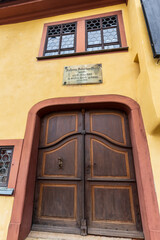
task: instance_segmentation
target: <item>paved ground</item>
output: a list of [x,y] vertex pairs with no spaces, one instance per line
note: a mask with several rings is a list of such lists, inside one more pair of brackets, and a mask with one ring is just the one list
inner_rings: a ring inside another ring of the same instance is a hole
[[107,237],[93,236],[89,236],[89,235],[84,237],[82,236],[70,234],[51,233],[47,232],[43,232],[31,231],[29,235],[26,239],[27,240],[45,240],[43,239],[48,240],[130,240],[132,239],[124,238],[117,238]]

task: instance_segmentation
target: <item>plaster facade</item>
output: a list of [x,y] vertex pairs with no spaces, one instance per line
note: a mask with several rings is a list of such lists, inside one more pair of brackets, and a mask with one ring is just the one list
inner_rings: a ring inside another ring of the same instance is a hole
[[[159,144],[160,140],[160,108],[159,106],[160,98],[159,94],[160,84],[159,78],[160,74],[160,63],[153,57],[148,34],[140,2],[140,0],[129,0],[127,5],[123,4],[64,14],[51,17],[0,26],[0,80],[1,84],[0,105],[1,118],[0,125],[0,139],[23,139],[25,132],[28,113],[33,106],[43,100],[52,98],[82,96],[115,94],[128,97],[136,101],[140,106],[144,123],[150,155],[158,204],[160,208],[160,190],[159,186],[160,178],[159,172],[160,166],[159,156],[160,152]],[[67,20],[122,10],[126,37],[127,39],[128,51],[99,53],[91,55],[58,58],[45,60],[37,60],[42,35],[43,27],[45,23]],[[102,84],[66,86],[62,85],[64,67],[72,65],[94,64],[97,63],[102,63],[103,82]],[[7,239],[8,226],[10,221],[13,206],[14,196],[0,196],[0,239],[5,240]]]

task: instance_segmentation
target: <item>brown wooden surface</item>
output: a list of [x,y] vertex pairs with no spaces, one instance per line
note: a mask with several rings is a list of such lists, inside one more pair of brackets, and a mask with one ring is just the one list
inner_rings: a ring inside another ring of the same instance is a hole
[[[55,147],[51,147],[45,150],[40,150],[39,153],[39,160],[38,177],[51,177],[65,176],[76,177],[77,175],[78,154],[78,150],[81,151],[78,148],[79,141],[78,138],[73,138],[71,139],[66,141],[61,144]],[[61,168],[58,166],[61,165]],[[69,157],[68,155],[69,152]]]
[[[102,230],[104,235],[109,236],[108,229],[117,231],[121,230],[125,231],[129,234],[130,231],[135,232],[135,236],[142,235],[142,231],[135,176],[131,148],[127,118],[125,114],[114,110],[86,111],[82,110],[82,112],[67,112],[55,113],[45,116],[41,123],[41,135],[39,149],[34,213],[33,218],[33,229],[43,229],[42,225],[49,225],[55,233],[59,227],[65,226],[66,229],[60,231],[64,232],[77,233],[82,227],[80,223],[83,219],[87,220],[88,234],[92,228],[92,234],[97,234],[97,229]],[[67,227],[72,229],[66,231]]]
[[77,11],[81,11],[94,8],[106,6],[118,4],[127,3],[127,0],[92,0],[94,1],[86,0],[75,0],[77,1],[69,0],[64,0],[60,1],[52,0],[29,0],[31,1],[23,0],[18,0],[16,1],[4,3],[0,3],[0,25],[3,24],[15,23],[25,21],[46,17],[59,15],[73,12]]
[[[135,236],[142,236],[142,230],[140,216],[140,211],[138,205],[138,196],[136,188],[136,184],[133,161],[129,136],[129,130],[126,116],[123,112],[109,111],[91,111],[86,114],[86,159],[86,195],[88,232],[92,234],[98,234],[97,231],[102,232],[102,235],[111,235],[107,230],[126,231],[129,235],[129,231],[135,232]],[[132,180],[132,183],[128,182]]]
[[[59,231],[59,228],[64,226],[69,229],[71,233],[77,233],[80,228],[80,223],[82,216],[82,162],[81,162],[83,154],[82,141],[82,137],[80,133],[82,129],[82,116],[77,112],[63,112],[61,113],[55,113],[45,116],[41,123],[41,135],[39,147],[36,187],[35,202],[33,220],[33,229],[37,228],[44,229],[39,226],[42,225],[49,225],[52,229],[55,232]],[[64,229],[62,232],[66,232]]]
[[91,173],[91,177],[97,177],[110,178],[115,177],[121,179],[135,179],[134,169],[132,159],[132,154],[130,149],[121,148],[116,146],[116,147],[109,143],[106,143],[105,140],[95,136],[93,137],[88,137],[87,140],[88,145],[89,143],[90,149],[90,155]]

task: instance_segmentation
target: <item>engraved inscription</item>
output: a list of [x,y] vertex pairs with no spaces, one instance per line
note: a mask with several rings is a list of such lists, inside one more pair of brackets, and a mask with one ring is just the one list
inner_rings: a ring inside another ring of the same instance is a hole
[[87,65],[70,66],[66,66],[64,69],[63,84],[64,85],[85,84],[102,83],[102,64],[91,64]]

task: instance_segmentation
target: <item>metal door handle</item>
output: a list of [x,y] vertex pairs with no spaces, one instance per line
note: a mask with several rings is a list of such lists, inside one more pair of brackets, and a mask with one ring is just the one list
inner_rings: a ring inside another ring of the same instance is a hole
[[59,169],[63,169],[63,159],[60,157],[58,157],[58,165]]

